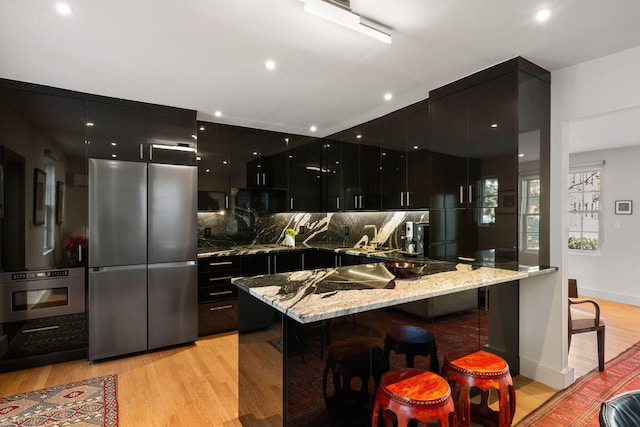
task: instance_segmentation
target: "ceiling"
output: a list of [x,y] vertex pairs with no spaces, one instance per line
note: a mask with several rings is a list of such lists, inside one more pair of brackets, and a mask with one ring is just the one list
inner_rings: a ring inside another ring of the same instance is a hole
[[[192,0],[181,2],[162,0],[67,0],[74,12],[66,17],[56,12],[54,0],[0,1],[0,77],[109,96],[197,110],[199,119],[304,135],[327,136],[424,99],[429,91],[459,78],[519,55],[551,71],[640,45],[640,3],[636,0],[486,0],[481,2],[465,0],[351,0],[351,9],[361,15],[364,21],[392,35],[394,41],[389,45],[304,12],[301,0]],[[542,24],[536,22],[533,14],[544,7],[552,10],[551,18]],[[277,63],[271,72],[264,65],[269,58]],[[386,92],[394,94],[389,102],[382,98]],[[311,125],[317,126],[317,133],[309,130]],[[214,111],[221,111],[221,117],[214,117]]]

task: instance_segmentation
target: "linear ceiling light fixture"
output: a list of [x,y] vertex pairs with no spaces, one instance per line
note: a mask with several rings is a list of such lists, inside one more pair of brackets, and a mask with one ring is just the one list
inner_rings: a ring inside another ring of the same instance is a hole
[[352,12],[349,6],[349,0],[302,0],[305,4],[303,9],[307,12],[321,17],[328,20],[372,37],[386,43],[391,43],[391,37],[390,35],[365,24],[361,23],[360,15]]

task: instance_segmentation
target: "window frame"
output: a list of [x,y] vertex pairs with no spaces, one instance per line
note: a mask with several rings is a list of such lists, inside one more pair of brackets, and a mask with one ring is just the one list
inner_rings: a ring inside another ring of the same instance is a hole
[[[520,252],[535,254],[539,253],[539,244],[538,248],[530,248],[527,244],[528,240],[527,221],[528,217],[538,217],[538,224],[541,222],[539,221],[540,215],[540,195],[538,195],[538,213],[533,214],[529,213],[529,188],[528,183],[532,181],[539,181],[539,186],[541,178],[538,174],[521,175],[521,181],[520,186],[522,193],[522,198],[520,220]],[[538,228],[538,243],[539,243],[540,231]]]
[[49,156],[45,156],[44,161],[44,167],[46,175],[45,188],[45,205],[44,222],[42,226],[43,236],[43,255],[47,255],[53,251],[55,247],[55,231],[56,227],[55,216],[56,190],[56,179],[55,175],[56,167],[56,160]]
[[[499,206],[498,202],[499,196],[499,182],[498,177],[489,177],[480,179],[480,187],[479,196],[480,208],[478,222],[479,226],[494,226],[496,222],[496,210]],[[490,194],[485,191],[486,187],[485,184],[489,181],[496,181],[495,192]],[[493,212],[493,221],[484,222],[484,209],[491,209]],[[494,197],[495,197],[495,203],[488,203],[488,199]]]
[[[597,213],[598,217],[597,223],[598,227],[597,233],[598,247],[595,251],[580,249],[573,249],[569,248],[569,239],[565,243],[569,254],[596,256],[601,255],[604,239],[603,221],[604,211],[602,182],[604,173],[603,163],[598,164],[575,166],[570,166],[567,178],[568,187],[567,188],[567,202],[569,204],[570,176],[574,174],[594,172],[598,172],[600,176],[599,188],[598,209],[570,210],[569,206],[565,206],[567,214],[567,232],[570,239],[571,230],[568,229],[570,224],[569,215],[572,213]],[[581,223],[580,232],[582,236],[584,232],[584,228]],[[584,198],[584,189],[582,192]]]

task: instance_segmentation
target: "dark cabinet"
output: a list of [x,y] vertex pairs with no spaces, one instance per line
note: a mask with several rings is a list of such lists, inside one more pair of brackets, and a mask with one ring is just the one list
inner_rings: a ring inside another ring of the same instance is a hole
[[347,166],[344,165],[342,158],[342,142],[332,139],[323,139],[321,142],[321,166],[324,171],[321,182],[321,210],[327,212],[337,212],[345,210],[345,201],[343,193],[343,171]]
[[376,125],[365,128],[360,135],[366,143],[350,142],[343,141],[341,145],[342,157],[342,178],[344,205],[344,210],[375,210],[380,209],[381,180],[380,175],[380,160],[379,129]]
[[[82,264],[86,258],[86,252],[78,251],[77,246],[68,251],[62,244],[70,236],[86,236],[87,176],[86,156],[87,104],[83,95],[62,90],[0,79],[0,173],[3,177],[0,192],[0,268],[6,271],[65,267]],[[34,197],[35,179],[36,173],[44,178],[40,199]]]
[[393,113],[383,119],[381,143],[381,209],[425,209],[429,207],[428,140],[428,126],[429,120],[428,99]]
[[238,325],[237,303],[238,293],[237,287],[231,284],[231,278],[240,275],[240,257],[206,257],[198,259],[198,335],[203,336],[230,330],[237,329]]
[[195,112],[173,108],[148,107],[146,111],[146,142],[149,149],[149,162],[187,165],[192,166],[196,165],[196,140],[197,136]]
[[87,111],[87,128],[88,156],[94,158],[191,165],[196,165],[195,140],[196,136],[195,115],[193,111],[166,108],[157,110],[130,102],[113,103],[98,101],[89,101]]
[[146,161],[146,123],[145,112],[144,108],[94,101],[89,101],[88,106],[87,136],[88,156],[94,158],[133,161]]
[[[516,260],[518,251],[518,161],[519,145],[525,132],[533,132],[539,140],[544,131],[548,136],[548,127],[544,130],[543,120],[536,120],[531,117],[541,111],[548,111],[549,99],[538,95],[549,90],[547,72],[521,58],[516,58],[430,92],[430,244],[429,253],[431,257],[451,259],[462,257],[475,258],[478,251],[493,250],[502,254],[509,254],[505,261]],[[533,90],[523,90],[522,82],[530,79],[537,80],[541,84]],[[538,155],[544,151],[538,148]]]
[[258,215],[287,211],[287,169],[286,158],[287,144],[283,135],[260,130],[200,121],[198,125],[198,172],[199,210],[204,211],[233,210],[238,209],[242,212],[252,212]]
[[289,211],[317,212],[321,210],[321,204],[322,182],[329,172],[322,164],[322,147],[320,139],[298,136],[289,136],[289,148],[286,154],[288,174]]

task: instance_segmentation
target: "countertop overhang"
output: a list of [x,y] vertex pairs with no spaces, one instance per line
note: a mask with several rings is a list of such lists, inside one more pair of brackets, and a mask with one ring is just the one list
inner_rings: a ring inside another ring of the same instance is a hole
[[236,277],[231,280],[234,285],[300,323],[305,324],[392,306],[458,292],[524,279],[532,275],[555,271],[555,268],[526,270],[512,270],[490,267],[477,267],[466,264],[456,264],[454,270],[425,275],[415,279],[395,279],[382,263],[372,263],[353,266],[303,271],[246,277]]

